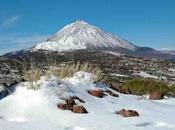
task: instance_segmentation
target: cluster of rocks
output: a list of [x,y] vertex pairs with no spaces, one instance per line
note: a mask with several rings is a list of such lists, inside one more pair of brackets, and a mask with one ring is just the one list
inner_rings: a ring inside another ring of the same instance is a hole
[[[95,97],[100,98],[102,98],[109,95],[114,97],[118,97],[120,96],[116,93],[118,92],[122,94],[132,94],[130,90],[129,89],[125,89],[121,86],[115,83],[111,84],[110,88],[109,88],[105,90],[98,89],[94,90],[92,89],[87,91],[88,94]],[[76,96],[73,96],[68,99],[65,99],[65,103],[62,103],[58,104],[58,108],[64,110],[70,110],[75,113],[88,113],[88,112],[85,107],[81,105],[77,105],[75,101],[76,100],[77,100],[82,103],[85,103],[85,101]],[[139,113],[137,111],[128,109],[129,110],[124,109],[120,109],[122,110],[116,112],[116,114],[122,115],[124,117],[135,117],[139,116]],[[149,99],[152,100],[159,100],[164,98],[164,94],[161,92],[153,92],[149,94]],[[115,91],[117,92],[112,92]]]
[[[75,101],[76,100],[77,100],[82,103],[85,103],[85,101],[76,96],[73,96],[68,99],[65,99],[65,103],[60,103],[56,106],[60,109],[63,110],[69,110],[73,112],[74,113],[88,113],[88,112],[85,107],[81,105],[77,105]],[[87,91],[89,95],[100,98],[102,98],[108,94],[115,97],[119,97],[119,95],[115,93],[108,89],[106,90],[89,90]],[[133,110],[127,110],[123,109],[115,113],[118,114],[119,114],[123,116],[124,117],[130,117],[139,116],[139,113],[137,111]]]
[[81,105],[77,105],[75,101],[76,100],[77,100],[82,103],[85,103],[85,101],[76,96],[72,96],[74,97],[70,97],[70,98],[65,100],[65,103],[61,103],[57,105],[58,108],[64,110],[69,110],[73,112],[74,113],[88,113],[88,112],[85,108],[85,107]]

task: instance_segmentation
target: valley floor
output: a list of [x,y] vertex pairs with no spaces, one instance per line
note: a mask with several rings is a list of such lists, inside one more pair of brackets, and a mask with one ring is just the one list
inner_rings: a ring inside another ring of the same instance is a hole
[[[113,97],[109,95],[102,98],[94,97],[88,94],[86,90],[95,89],[105,89],[108,87],[104,85],[98,85],[94,84],[92,78],[93,74],[82,72],[77,72],[72,78],[68,78],[61,81],[54,77],[48,78],[44,77],[35,84],[40,85],[41,89],[37,90],[30,90],[25,87],[30,83],[21,83],[16,86],[16,91],[11,95],[1,100],[0,101],[0,130],[66,130],[149,130],[175,130],[175,119],[174,121],[175,113],[175,98],[169,98],[162,100],[156,101],[144,99],[142,97],[130,95],[126,95],[118,93],[120,97]],[[85,101],[85,103],[76,102],[80,105],[83,105],[89,113],[85,114],[76,114],[68,110],[62,110],[58,109],[57,104],[63,102],[63,98],[69,97],[75,95],[79,97]],[[114,113],[124,108],[125,109],[131,109],[135,110],[139,113],[139,117],[133,117],[125,118]]]

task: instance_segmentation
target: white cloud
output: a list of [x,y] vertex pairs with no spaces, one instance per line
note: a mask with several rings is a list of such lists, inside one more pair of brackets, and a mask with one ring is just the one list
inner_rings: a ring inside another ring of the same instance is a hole
[[8,27],[13,25],[15,23],[20,19],[20,16],[18,15],[14,15],[6,19],[2,22],[2,26],[4,27]]
[[50,35],[46,35],[36,34],[38,35],[24,36],[26,37],[22,36],[17,36],[13,35],[9,36],[11,35],[5,36],[0,36],[0,46],[1,46],[0,50],[0,54],[2,54],[12,51],[16,51],[18,50],[30,48],[36,44],[42,41],[45,41],[49,36]]

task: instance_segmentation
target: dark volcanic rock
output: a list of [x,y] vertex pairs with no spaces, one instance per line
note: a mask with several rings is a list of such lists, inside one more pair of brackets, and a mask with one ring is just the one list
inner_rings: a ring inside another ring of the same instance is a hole
[[88,93],[93,96],[97,97],[102,98],[104,94],[103,93],[101,90],[88,90]]
[[88,111],[84,108],[86,107],[80,106],[73,106],[73,108],[72,112],[77,113],[88,113]]
[[137,111],[131,110],[127,110],[123,109],[115,113],[121,115],[124,117],[130,117],[139,116],[139,113]]

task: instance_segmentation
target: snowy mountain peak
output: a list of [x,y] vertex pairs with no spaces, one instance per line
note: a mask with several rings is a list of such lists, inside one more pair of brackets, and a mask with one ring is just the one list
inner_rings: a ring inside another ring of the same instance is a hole
[[112,50],[119,50],[123,49],[132,51],[136,49],[138,47],[134,45],[125,40],[106,32],[95,26],[91,25],[84,21],[80,20],[79,20],[67,25],[64,27],[54,35],[47,39],[46,42],[44,42],[37,44],[34,48],[34,50],[40,49],[56,51],[72,50],[83,49],[93,49]]

